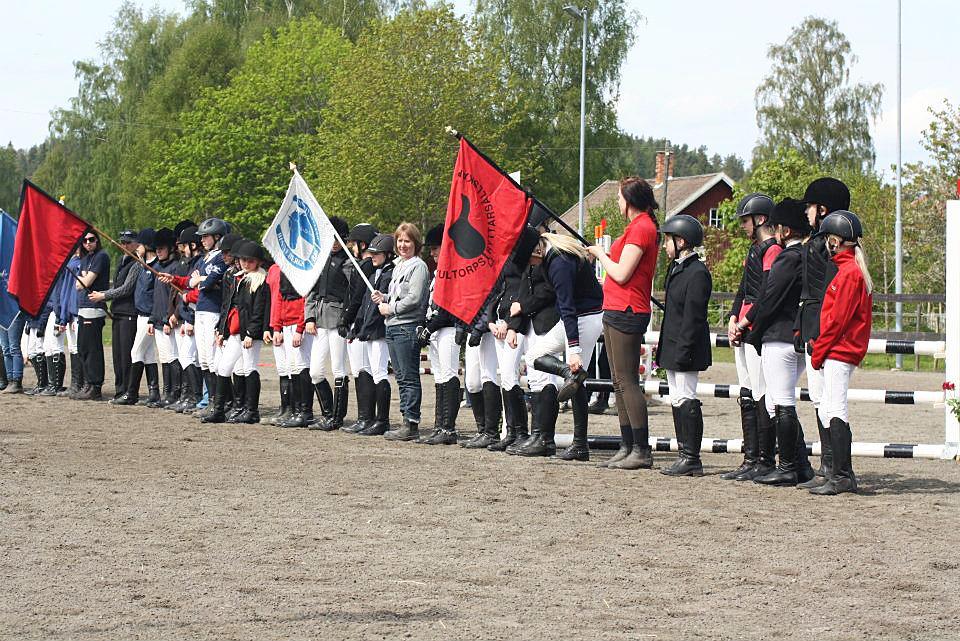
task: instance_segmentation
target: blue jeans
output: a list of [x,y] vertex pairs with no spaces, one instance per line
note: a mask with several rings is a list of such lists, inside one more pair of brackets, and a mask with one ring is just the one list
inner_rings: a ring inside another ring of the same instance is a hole
[[420,364],[420,349],[416,341],[416,331],[417,321],[411,323],[393,326],[386,326],[386,339],[390,356],[390,360],[394,370],[399,389],[400,399],[400,407],[403,418],[414,423],[420,423],[422,393],[419,370]]
[[8,379],[13,380],[22,380],[24,363],[20,343],[26,320],[25,314],[19,313],[7,330],[0,329],[0,348],[2,348],[4,363]]

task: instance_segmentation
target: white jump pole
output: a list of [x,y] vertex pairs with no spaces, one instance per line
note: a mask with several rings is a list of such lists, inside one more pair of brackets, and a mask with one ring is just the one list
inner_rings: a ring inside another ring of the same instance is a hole
[[[946,318],[945,381],[960,383],[960,257],[957,250],[960,246],[960,200],[948,200],[946,207],[946,250],[945,279]],[[943,458],[948,459],[957,458],[960,453],[960,424],[950,410],[949,406],[945,406],[945,439]]]

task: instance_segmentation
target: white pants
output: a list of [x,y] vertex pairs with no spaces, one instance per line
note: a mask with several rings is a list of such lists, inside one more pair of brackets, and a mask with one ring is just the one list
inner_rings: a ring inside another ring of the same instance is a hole
[[359,341],[364,348],[364,355],[369,365],[369,371],[375,383],[388,379],[389,355],[388,347],[385,339],[376,339],[367,341]]
[[360,372],[363,371],[370,373],[370,364],[364,342],[355,339],[347,343],[347,352],[352,375],[354,378],[358,377]]
[[185,369],[191,365],[198,365],[197,351],[195,337],[187,334],[182,325],[176,329],[177,357],[183,369]]
[[78,353],[77,332],[78,323],[76,319],[75,319],[66,325],[64,335],[66,339],[66,345],[70,353],[75,355]]
[[38,355],[44,355],[44,337],[39,336],[39,330],[30,328],[23,333],[26,338],[26,344],[24,348],[22,345],[22,353],[26,355],[28,359]]
[[832,359],[825,359],[821,373],[823,378],[822,398],[818,410],[819,417],[824,427],[829,427],[829,423],[832,418],[839,418],[845,422],[849,422],[847,397],[850,379],[857,366]]
[[56,325],[55,315],[51,313],[49,317],[42,341],[44,355],[48,357],[52,356],[57,353],[64,353],[64,340],[65,334],[57,334],[55,329]]
[[234,374],[241,376],[245,376],[257,370],[260,349],[262,345],[261,340],[254,340],[251,348],[243,348],[241,335],[231,335],[225,342],[220,356],[216,372],[218,376],[229,377]]
[[168,364],[178,360],[178,353],[176,335],[178,328],[170,328],[170,334],[166,334],[162,326],[154,330],[154,339],[158,361],[162,364]]
[[219,313],[201,311],[197,311],[195,315],[194,332],[200,369],[214,371],[214,367],[216,352],[215,335],[220,316]]
[[131,361],[134,363],[141,362],[148,366],[157,363],[155,344],[153,337],[147,334],[149,324],[149,316],[138,316],[136,333],[131,353]]
[[466,390],[471,393],[481,392],[483,383],[488,382],[497,382],[497,356],[494,336],[488,332],[484,332],[478,346],[467,345],[465,352],[465,360],[464,383]]
[[[278,371],[280,373],[281,361],[284,371],[280,376],[293,376],[310,366],[308,361],[312,345],[316,342],[315,336],[306,333],[302,334],[300,347],[294,347],[293,342],[297,327],[296,324],[282,327],[283,344],[274,350]],[[277,356],[278,350],[282,355]]]
[[816,410],[820,408],[824,393],[825,385],[824,376],[824,371],[814,369],[811,364],[811,356],[805,353],[805,358],[808,394]]
[[769,342],[762,345],[762,361],[763,374],[767,388],[765,405],[769,416],[774,418],[776,405],[796,407],[796,385],[805,367],[803,357],[795,351],[792,343],[780,342]]
[[432,334],[428,348],[429,359],[431,364],[431,368],[436,384],[444,383],[458,376],[460,346],[455,343],[455,327],[443,327]]
[[519,385],[519,374],[520,364],[523,359],[524,353],[526,349],[526,337],[523,335],[518,335],[517,340],[517,346],[515,349],[510,347],[505,340],[495,339],[495,344],[499,368],[500,382],[502,389],[509,390]]
[[[312,338],[312,348],[309,354],[309,362],[311,379],[315,384],[327,378],[331,370],[334,377],[339,378],[347,375],[347,356],[346,339],[340,336],[336,329],[327,329],[317,328],[317,335]],[[330,365],[328,369],[328,358]]]
[[[565,361],[569,358],[568,343],[562,319],[549,332],[538,336],[529,344],[524,358],[527,366],[528,378],[530,372],[535,369],[534,362],[538,357],[546,355],[553,355]],[[579,345],[581,349],[580,357],[584,368],[588,367],[599,338],[602,332],[602,312],[578,317]],[[546,383],[537,383],[540,387],[536,387],[527,378],[531,391],[540,391]]]
[[[527,365],[526,370],[527,386],[532,391],[541,391],[546,385],[551,384],[559,388],[562,381],[559,377],[536,369],[532,366],[532,361],[527,361],[525,352],[523,357]],[[539,337],[534,330],[531,323],[531,325],[525,337],[525,347],[529,349]]]
[[667,369],[666,371],[671,405],[678,408],[684,401],[696,399],[697,387],[700,372],[696,371],[675,371]]
[[287,362],[285,345],[274,345],[273,350],[275,365],[278,375],[281,378],[292,376],[292,371]]
[[753,400],[758,401],[766,394],[766,388],[760,356],[752,345],[742,345],[733,348],[739,385],[750,389]]

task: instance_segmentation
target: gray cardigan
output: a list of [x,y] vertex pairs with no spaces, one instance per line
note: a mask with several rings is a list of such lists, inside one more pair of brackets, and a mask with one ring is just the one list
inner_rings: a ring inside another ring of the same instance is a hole
[[428,294],[430,279],[426,263],[420,257],[415,256],[409,259],[397,261],[389,287],[386,303],[390,304],[391,314],[385,318],[385,325],[390,326],[412,323],[424,323],[429,298]]

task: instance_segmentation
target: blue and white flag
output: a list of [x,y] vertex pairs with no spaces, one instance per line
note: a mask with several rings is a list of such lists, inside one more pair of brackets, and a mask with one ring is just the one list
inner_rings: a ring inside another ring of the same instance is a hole
[[306,296],[315,284],[331,252],[334,241],[338,239],[337,233],[300,174],[294,169],[294,173],[279,211],[263,237],[262,242],[282,271],[301,296]]
[[18,302],[9,294],[7,289],[9,273],[14,251],[14,247],[17,230],[17,221],[0,209],[0,250],[0,328],[7,329],[19,312]]

